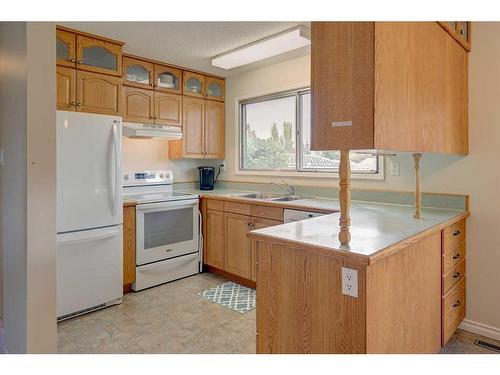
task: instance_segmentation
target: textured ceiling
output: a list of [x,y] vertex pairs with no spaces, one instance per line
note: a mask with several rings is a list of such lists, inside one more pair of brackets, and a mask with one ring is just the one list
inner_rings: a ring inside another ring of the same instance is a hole
[[293,22],[62,22],[61,25],[123,41],[125,42],[124,52],[146,57],[185,67],[223,76],[228,76],[295,57],[303,56],[310,52],[310,47],[304,47],[288,53],[241,67],[228,70],[212,67],[210,63],[210,58],[222,53],[291,28],[299,24],[309,27],[309,23]]

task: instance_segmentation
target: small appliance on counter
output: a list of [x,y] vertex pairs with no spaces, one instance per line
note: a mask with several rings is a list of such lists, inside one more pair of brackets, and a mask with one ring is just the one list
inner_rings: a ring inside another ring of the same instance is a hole
[[199,190],[213,190],[215,183],[217,183],[221,170],[222,166],[223,165],[219,166],[217,175],[215,175],[215,168],[208,166],[202,166],[198,167],[199,173]]

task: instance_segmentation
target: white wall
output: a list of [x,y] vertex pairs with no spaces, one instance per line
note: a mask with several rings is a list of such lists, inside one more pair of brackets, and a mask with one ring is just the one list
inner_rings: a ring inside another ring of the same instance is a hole
[[[425,154],[422,160],[422,191],[434,192],[470,194],[471,217],[468,221],[468,241],[467,286],[468,290],[467,319],[500,329],[500,248],[497,244],[497,234],[500,221],[500,204],[498,189],[500,185],[500,170],[497,159],[500,148],[500,88],[500,23],[473,23],[472,50],[469,56],[469,117],[470,154],[466,157]],[[235,175],[234,170],[236,149],[234,132],[237,127],[237,118],[234,101],[236,97],[252,96],[293,87],[299,87],[309,82],[310,56],[248,72],[228,78],[226,82],[226,152],[227,171],[222,176],[223,180],[240,181],[271,181],[275,178]],[[400,162],[400,176],[389,176],[387,165],[385,181],[367,181],[353,180],[352,188],[409,191],[414,190],[414,170],[411,155],[405,154],[391,158]],[[337,180],[286,178],[297,184],[323,186],[338,186]],[[391,159],[386,156],[386,165]]]
[[0,23],[0,70],[1,74],[0,97],[0,145],[4,150],[4,165],[0,168],[1,190],[1,245],[2,267],[1,282],[3,291],[2,300],[2,313],[6,327],[6,343],[10,353],[45,353],[56,352],[55,227],[55,183],[56,179],[55,144],[55,25],[51,23]]
[[146,139],[132,139],[123,137],[122,142],[123,164],[123,173],[126,174],[144,170],[160,170],[165,169],[173,171],[175,182],[189,182],[198,181],[197,167],[202,165],[213,166],[217,166],[220,160],[185,159],[179,160],[169,160],[168,155],[168,140]]

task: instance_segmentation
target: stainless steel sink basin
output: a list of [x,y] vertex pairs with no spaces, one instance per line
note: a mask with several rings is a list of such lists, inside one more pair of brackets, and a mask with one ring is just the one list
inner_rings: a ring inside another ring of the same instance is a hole
[[255,199],[273,201],[292,201],[304,198],[300,196],[290,195],[285,195],[277,193],[259,192],[255,193],[251,193],[232,195],[240,198]]

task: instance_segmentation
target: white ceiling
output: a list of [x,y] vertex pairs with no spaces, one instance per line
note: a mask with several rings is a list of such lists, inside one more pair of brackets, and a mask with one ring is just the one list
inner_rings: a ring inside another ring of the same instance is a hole
[[296,57],[303,56],[310,53],[310,47],[304,47],[288,53],[251,64],[229,70],[222,69],[211,66],[210,58],[217,55],[255,41],[291,28],[299,24],[309,27],[309,23],[293,22],[61,22],[60,25],[126,42],[123,48],[124,52],[226,77],[235,74]]

